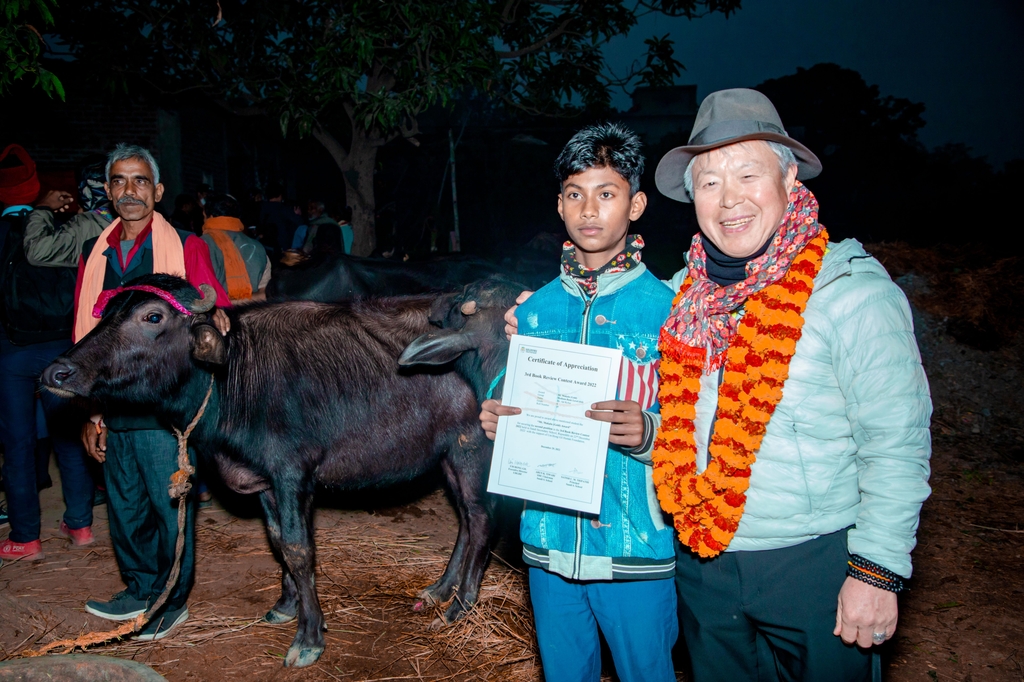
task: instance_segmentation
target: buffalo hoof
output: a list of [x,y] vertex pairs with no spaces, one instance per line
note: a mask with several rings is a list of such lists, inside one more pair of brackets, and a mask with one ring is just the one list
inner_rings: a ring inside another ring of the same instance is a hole
[[454,623],[466,615],[469,609],[472,608],[472,604],[466,605],[458,599],[456,599],[447,610],[444,615],[444,622],[449,625]]
[[300,647],[293,644],[289,649],[284,662],[284,667],[294,667],[299,668],[309,666],[317,662],[324,650],[324,646],[314,647]]
[[413,612],[422,612],[428,610],[438,603],[436,599],[426,591],[424,591],[417,595],[417,599],[413,605]]
[[280,624],[287,623],[295,619],[297,616],[283,613],[274,609],[272,609],[264,615],[263,620],[268,623],[275,624]]
[[413,608],[413,612],[422,612],[430,609],[437,604],[444,602],[438,599],[429,588],[423,590],[417,595],[417,599],[414,603]]

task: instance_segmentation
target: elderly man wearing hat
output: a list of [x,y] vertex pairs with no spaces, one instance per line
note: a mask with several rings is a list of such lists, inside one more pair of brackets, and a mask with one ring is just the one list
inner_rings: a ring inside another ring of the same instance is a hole
[[[818,218],[818,202],[801,180],[813,178],[822,170],[816,155],[787,135],[772,103],[756,90],[734,89],[711,93],[700,107],[689,143],[666,154],[655,173],[658,190],[675,200],[694,204],[700,231],[692,240],[685,267],[670,282],[677,295],[659,340],[661,421],[656,436],[652,473],[663,509],[671,515],[678,536],[677,577],[682,628],[697,682],[724,680],[865,680],[873,675],[871,649],[892,637],[897,625],[897,596],[911,574],[911,559],[921,506],[928,495],[931,402],[914,335],[908,301],[881,266],[854,239],[832,244]],[[486,430],[505,409],[491,402],[480,416]]]
[[654,454],[654,477],[663,508],[672,515],[680,542],[676,568],[683,628],[697,680],[752,679],[856,680],[870,677],[870,649],[892,637],[897,624],[897,596],[911,574],[911,558],[921,505],[928,495],[930,397],[913,332],[908,301],[882,268],[854,239],[832,244],[818,218],[818,201],[799,180],[818,176],[822,165],[811,151],[787,135],[771,101],[754,90],[736,89],[713,93],[702,104],[688,145],[669,151],[658,166],[655,183],[665,196],[695,205],[700,232],[693,238],[685,268],[671,282],[679,296],[660,336],[662,420]]

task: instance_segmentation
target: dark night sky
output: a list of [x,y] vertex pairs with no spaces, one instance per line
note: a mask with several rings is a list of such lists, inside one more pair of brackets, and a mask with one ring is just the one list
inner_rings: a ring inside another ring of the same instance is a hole
[[[882,96],[890,95],[924,103],[926,125],[918,135],[928,147],[949,142],[964,142],[999,168],[1007,159],[1024,158],[1024,62],[1021,52],[1024,37],[1024,2],[1013,0],[744,0],[742,9],[727,19],[718,15],[690,21],[648,14],[630,34],[611,43],[606,52],[611,64],[626,64],[644,51],[643,39],[668,32],[675,42],[676,56],[686,67],[678,83],[697,83],[699,100],[716,89],[751,86],[825,61],[858,71],[868,83],[878,85]],[[629,99],[622,95],[613,102],[618,108],[629,108]]]

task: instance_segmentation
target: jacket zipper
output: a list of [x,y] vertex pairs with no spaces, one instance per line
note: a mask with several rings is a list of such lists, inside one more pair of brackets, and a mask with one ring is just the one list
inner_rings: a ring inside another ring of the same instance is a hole
[[[582,512],[577,511],[576,516],[576,535],[574,551],[574,558],[573,579],[580,579],[582,559],[582,547],[583,523]],[[596,295],[592,298],[588,297],[585,291],[577,282],[576,284],[583,296],[585,303],[581,328],[580,344],[586,344],[589,334],[589,311]]]

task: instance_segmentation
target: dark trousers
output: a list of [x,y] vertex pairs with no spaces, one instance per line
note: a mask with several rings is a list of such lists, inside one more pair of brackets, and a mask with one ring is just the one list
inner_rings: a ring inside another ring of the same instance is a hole
[[677,543],[677,586],[680,599],[679,612],[684,638],[691,657],[695,682],[715,682],[720,680],[751,681],[851,682],[871,679],[871,652],[846,644],[834,634],[838,594],[844,582],[848,558],[846,529],[793,547],[775,550],[727,552],[705,561]]
[[[177,439],[167,430],[140,430],[120,431],[110,430],[108,434],[106,462],[104,468],[111,539],[120,571],[130,595],[141,600],[155,601],[166,585],[174,557],[177,537],[177,500],[171,498],[168,491],[171,476],[177,469]],[[194,495],[190,494],[184,503],[188,504],[185,528],[185,543],[179,579],[167,602],[168,609],[176,609],[184,605],[193,583],[194,573],[194,530],[195,514]]]
[[[4,445],[3,477],[11,528],[10,539],[19,543],[30,542],[40,538],[40,508],[37,481],[36,447],[37,437],[36,405],[39,377],[45,367],[70,346],[70,341],[57,341],[16,347],[0,331],[0,437]],[[80,441],[80,428],[86,417],[68,402],[46,391],[38,394],[44,410],[60,473],[65,508],[64,520],[70,529],[78,529],[92,525],[93,483],[86,465],[86,455]]]

